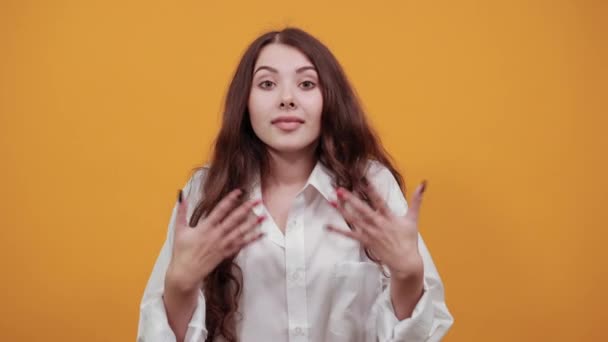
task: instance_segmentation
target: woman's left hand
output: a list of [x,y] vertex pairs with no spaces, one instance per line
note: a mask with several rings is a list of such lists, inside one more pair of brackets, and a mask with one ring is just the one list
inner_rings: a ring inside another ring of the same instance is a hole
[[330,203],[343,215],[345,220],[353,226],[353,230],[348,231],[328,224],[327,229],[358,241],[365,247],[370,249],[373,255],[389,268],[392,277],[397,279],[404,280],[414,277],[420,279],[423,274],[423,263],[418,247],[418,217],[423,196],[426,186],[426,180],[416,190],[410,207],[405,216],[394,215],[371,183],[367,186],[366,191],[376,211],[355,195],[343,188],[337,188],[338,203],[334,202]]

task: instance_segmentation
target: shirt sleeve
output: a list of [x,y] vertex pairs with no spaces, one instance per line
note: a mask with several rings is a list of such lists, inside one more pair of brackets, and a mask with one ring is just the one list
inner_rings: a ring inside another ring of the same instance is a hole
[[[452,325],[454,320],[445,303],[443,284],[429,252],[420,234],[418,240],[419,250],[423,260],[424,270],[424,290],[410,317],[400,321],[396,316],[392,303],[390,293],[390,279],[382,275],[383,290],[372,307],[369,324],[373,327],[376,335],[372,340],[383,342],[423,342],[434,342],[442,339]],[[408,209],[408,205],[402,192],[395,179],[388,169],[384,168],[379,174],[377,188],[383,195],[389,208],[397,215],[405,215]]]
[[[155,263],[150,277],[147,283],[141,302],[137,338],[137,342],[175,342],[176,338],[174,333],[169,324],[163,300],[164,286],[164,280],[168,265],[171,259],[174,233],[177,210],[177,202],[173,209],[168,228],[167,236]],[[207,332],[205,328],[205,299],[201,289],[199,291],[197,305],[188,326],[184,342],[204,342],[207,336]],[[198,184],[200,184],[200,175],[201,171],[198,171],[188,182],[182,191],[188,199],[189,204],[188,209],[188,217],[192,216],[193,208],[197,200],[197,191],[192,191],[198,188]]]

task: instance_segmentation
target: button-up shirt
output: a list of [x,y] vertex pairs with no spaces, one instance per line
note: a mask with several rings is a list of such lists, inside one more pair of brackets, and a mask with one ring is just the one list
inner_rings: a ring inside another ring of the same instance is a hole
[[[329,204],[336,199],[330,171],[318,162],[290,208],[284,233],[277,226],[263,204],[254,208],[255,214],[269,217],[259,226],[266,236],[241,250],[234,261],[242,268],[243,286],[238,308],[241,317],[236,323],[238,340],[243,342],[272,341],[306,342],[439,341],[453,323],[453,319],[445,304],[443,284],[427,248],[420,234],[418,244],[424,267],[424,290],[410,317],[402,320],[396,318],[390,295],[390,279],[386,275],[386,269],[369,260],[359,242],[328,231],[323,226],[329,223],[340,228],[349,229],[341,214]],[[176,204],[169,223],[167,237],[154,266],[142,298],[138,331],[138,341],[175,341],[175,336],[169,325],[162,297],[165,274],[171,257],[177,209]],[[376,162],[371,162],[366,174],[394,214],[405,215],[408,207],[402,192],[390,170]],[[203,342],[208,333],[205,327],[205,297],[199,290],[198,303],[187,329],[185,342]],[[207,168],[202,168],[191,177],[184,189],[189,201],[188,219],[199,199]],[[250,199],[261,199],[261,188],[259,174],[250,191]]]

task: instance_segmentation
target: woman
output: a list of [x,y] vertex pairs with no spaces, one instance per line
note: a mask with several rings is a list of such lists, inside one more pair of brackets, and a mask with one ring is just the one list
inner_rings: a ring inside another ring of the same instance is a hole
[[363,110],[339,63],[323,44],[302,30],[289,28],[282,31],[266,33],[253,42],[242,57],[228,90],[222,124],[210,163],[196,170],[179,196],[169,225],[167,238],[154,267],[142,300],[138,336],[142,341],[439,341],[454,322],[445,304],[442,283],[428,251],[418,232],[417,220],[425,184],[418,186],[410,210],[402,193],[403,181],[367,122]]

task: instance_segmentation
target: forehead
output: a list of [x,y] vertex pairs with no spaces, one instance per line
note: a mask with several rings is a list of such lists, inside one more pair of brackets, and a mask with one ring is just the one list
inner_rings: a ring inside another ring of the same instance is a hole
[[312,64],[309,59],[302,52],[295,48],[284,44],[273,43],[264,47],[260,52],[257,60],[255,64],[255,68],[263,65],[273,67],[281,71],[291,71],[303,66],[313,65]]

